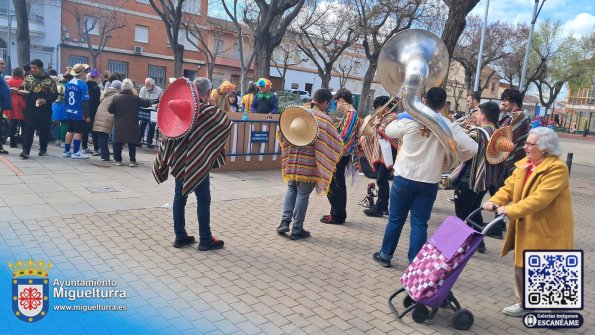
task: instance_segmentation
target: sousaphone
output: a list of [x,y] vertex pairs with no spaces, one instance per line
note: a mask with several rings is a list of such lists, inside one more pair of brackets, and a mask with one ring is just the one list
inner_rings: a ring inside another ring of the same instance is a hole
[[415,119],[427,127],[439,140],[446,152],[445,168],[452,169],[457,162],[457,146],[452,132],[445,121],[441,118],[440,114],[425,105],[421,101],[421,93],[424,88],[440,86],[447,76],[449,64],[449,55],[445,44],[436,36],[428,31],[417,29],[410,29],[398,33],[386,42],[379,55],[377,72],[379,76],[379,80],[383,87],[394,96],[401,95],[405,110]]

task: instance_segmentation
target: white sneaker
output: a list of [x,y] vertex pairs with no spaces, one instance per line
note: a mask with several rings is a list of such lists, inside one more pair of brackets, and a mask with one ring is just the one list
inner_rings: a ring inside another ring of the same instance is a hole
[[72,159],[87,159],[90,157],[88,156],[83,153],[82,154],[79,150],[79,152],[75,153],[74,152],[71,156]]
[[530,313],[530,311],[523,308],[520,303],[516,303],[512,305],[504,308],[503,308],[502,312],[506,315],[514,317],[522,317],[529,313]]
[[72,153],[73,152],[64,152],[62,156],[63,157],[71,157]]
[[56,143],[56,145],[60,147],[62,144],[63,143],[59,140],[57,140]]

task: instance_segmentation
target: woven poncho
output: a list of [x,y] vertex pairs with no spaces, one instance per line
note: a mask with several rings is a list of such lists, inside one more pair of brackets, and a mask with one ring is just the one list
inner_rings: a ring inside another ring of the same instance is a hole
[[340,159],[343,151],[343,142],[331,120],[324,114],[320,112],[311,110],[310,112],[314,115],[318,126],[318,134],[316,139],[312,144],[302,147],[298,147],[291,144],[284,139],[280,131],[277,131],[277,137],[280,143],[282,151],[281,157],[282,165],[282,174],[285,182],[292,181],[310,182],[315,183],[317,192],[328,193],[333,174]]
[[186,136],[173,140],[164,138],[161,143],[153,167],[153,174],[158,184],[167,180],[168,172],[183,184],[182,192],[183,196],[187,196],[207,177],[211,169],[223,166],[225,162],[224,147],[231,129],[231,121],[224,112],[213,106],[203,104],[194,127]]

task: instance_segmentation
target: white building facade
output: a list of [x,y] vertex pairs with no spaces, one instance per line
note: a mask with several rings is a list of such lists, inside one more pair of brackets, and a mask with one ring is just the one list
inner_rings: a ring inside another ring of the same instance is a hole
[[[30,53],[30,59],[40,59],[44,62],[44,69],[57,68],[59,63],[59,48],[61,32],[61,0],[21,0],[28,2],[29,7]],[[7,73],[13,68],[24,64],[18,64],[17,50],[16,23],[13,0],[0,0],[0,57],[5,58]]]

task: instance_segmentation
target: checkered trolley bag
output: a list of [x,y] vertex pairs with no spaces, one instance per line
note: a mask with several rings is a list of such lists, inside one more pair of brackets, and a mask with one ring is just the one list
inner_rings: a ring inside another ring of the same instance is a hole
[[[473,313],[466,309],[462,309],[458,301],[452,293],[451,289],[468,261],[478,248],[486,232],[496,223],[502,220],[503,216],[497,218],[484,227],[481,233],[476,231],[466,223],[478,226],[469,220],[481,209],[472,212],[465,222],[454,216],[447,217],[433,235],[424,245],[415,258],[409,265],[400,279],[403,288],[392,294],[389,298],[389,306],[399,319],[410,311],[415,322],[431,321],[440,307],[449,307],[454,311],[453,322],[456,329],[463,330],[469,329],[474,321]],[[408,293],[403,302],[406,309],[400,314],[392,303],[393,299],[402,292]],[[432,309],[431,313],[428,308]]]

